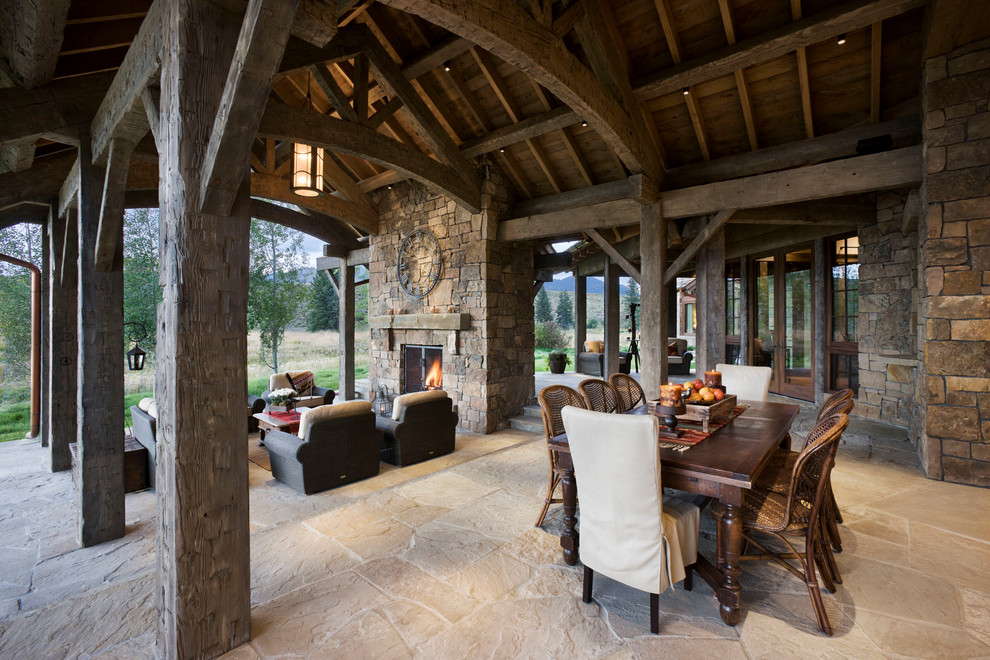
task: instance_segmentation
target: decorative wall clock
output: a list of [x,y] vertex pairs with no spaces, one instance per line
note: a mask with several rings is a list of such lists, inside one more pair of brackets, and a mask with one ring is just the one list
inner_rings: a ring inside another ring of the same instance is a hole
[[423,298],[433,290],[439,281],[443,266],[442,250],[438,240],[433,233],[425,229],[416,229],[407,235],[400,244],[398,252],[397,273],[400,285],[407,294],[416,298]]

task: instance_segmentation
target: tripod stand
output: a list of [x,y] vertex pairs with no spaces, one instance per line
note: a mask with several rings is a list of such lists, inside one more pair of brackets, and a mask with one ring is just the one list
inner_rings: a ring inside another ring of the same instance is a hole
[[640,360],[636,335],[636,310],[639,305],[638,303],[630,303],[630,313],[626,315],[626,319],[630,319],[630,342],[628,352],[628,358],[631,366],[635,360],[635,370],[639,373],[639,368]]

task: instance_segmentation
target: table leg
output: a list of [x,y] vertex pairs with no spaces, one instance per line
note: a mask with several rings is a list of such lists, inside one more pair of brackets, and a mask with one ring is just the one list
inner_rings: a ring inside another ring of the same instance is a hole
[[564,562],[569,565],[576,565],[578,561],[579,535],[575,528],[576,527],[577,487],[572,466],[562,466],[562,477],[561,481],[562,487],[563,513],[564,530],[560,539],[560,544],[563,549]]
[[259,446],[264,446],[264,441],[266,433],[266,429],[263,427],[259,427]]
[[719,555],[718,566],[723,575],[721,583],[718,588],[718,598],[720,605],[720,615],[725,623],[733,626],[739,623],[742,591],[739,579],[741,572],[739,565],[739,557],[743,550],[743,541],[742,528],[738,505],[728,504],[719,524],[718,536],[719,540]]

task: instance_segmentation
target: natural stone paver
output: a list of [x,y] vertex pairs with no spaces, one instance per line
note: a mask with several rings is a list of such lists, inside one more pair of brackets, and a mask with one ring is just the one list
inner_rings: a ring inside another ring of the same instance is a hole
[[[832,481],[847,524],[840,526],[845,551],[835,556],[845,582],[823,597],[836,634],[831,639],[819,632],[805,584],[772,562],[743,563],[743,619],[736,628],[723,625],[710,589],[697,577],[693,593],[677,587],[661,596],[661,636],[649,635],[647,595],[597,575],[593,604],[581,603],[582,570],[564,565],[559,547],[560,506],[553,507],[542,529],[533,527],[548,473],[545,445],[539,435],[509,430],[488,436],[458,434],[458,461],[430,461],[406,468],[385,468],[378,477],[315,496],[300,496],[253,463],[249,468],[252,527],[252,641],[224,657],[238,660],[274,657],[644,657],[986,657],[990,652],[990,587],[988,583],[990,491],[927,481],[904,444],[875,430],[842,447]],[[154,492],[126,495],[127,537],[95,548],[79,549],[75,539],[75,503],[68,475],[48,475],[38,443],[0,446],[0,567],[0,657],[52,657],[151,658],[154,653]],[[699,551],[714,556],[714,523],[703,515]],[[813,410],[806,407],[796,427],[806,429]]]

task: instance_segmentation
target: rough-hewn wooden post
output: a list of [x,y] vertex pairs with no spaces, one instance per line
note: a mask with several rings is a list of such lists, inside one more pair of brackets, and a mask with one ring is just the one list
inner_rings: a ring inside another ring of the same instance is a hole
[[47,392],[51,471],[56,472],[71,469],[70,443],[75,441],[77,433],[77,407],[78,358],[77,342],[78,320],[77,302],[78,244],[76,211],[70,208],[67,218],[58,216],[57,211],[52,214],[50,249],[51,253],[49,321],[48,326],[51,375]]
[[165,5],[161,86],[161,133],[165,147],[160,153],[161,245],[163,296],[157,336],[156,389],[158,408],[156,488],[158,492],[157,541],[158,656],[166,658],[215,657],[249,640],[250,632],[250,570],[246,422],[246,309],[249,251],[249,199],[247,165],[229,217],[202,213],[200,191],[204,159],[240,24],[213,4],[189,0],[171,0]]
[[574,306],[574,319],[575,323],[574,338],[575,355],[574,370],[577,371],[577,359],[579,355],[584,349],[584,344],[587,338],[587,294],[586,292],[587,280],[586,276],[579,276],[575,270],[573,274],[575,295]]
[[818,405],[824,403],[826,384],[826,365],[825,346],[827,333],[826,324],[826,275],[828,267],[824,239],[820,238],[814,241],[813,254],[812,302],[813,308],[813,383],[815,400]]
[[700,374],[725,360],[725,310],[726,298],[724,231],[714,233],[698,254],[696,271],[697,282],[698,322],[696,344],[699,360],[695,371]]
[[355,351],[354,347],[355,327],[355,266],[345,264],[345,260],[341,259],[339,283],[339,383],[338,387],[340,400],[349,400],[355,397]]
[[100,218],[104,170],[92,164],[89,137],[83,136],[79,148],[78,237],[78,351],[77,432],[79,473],[78,496],[78,537],[83,548],[124,536],[125,525],[124,502],[124,435],[123,274],[122,231],[110,271],[97,271],[95,267],[95,248]]
[[50,304],[50,282],[51,266],[49,258],[50,250],[50,229],[52,222],[51,213],[42,228],[41,277],[41,320],[40,336],[41,340],[40,353],[41,362],[40,367],[41,372],[40,395],[41,402],[40,421],[41,445],[48,448],[50,441],[50,427],[49,418],[50,400],[49,396],[51,377],[50,348],[50,333],[49,329],[51,321],[49,310]]
[[740,276],[741,280],[739,305],[740,309],[740,323],[739,327],[740,337],[740,365],[750,365],[750,351],[751,343],[750,330],[751,326],[750,321],[752,314],[750,307],[752,297],[750,287],[750,260],[748,256],[741,256],[740,261]]
[[619,348],[620,334],[619,330],[620,316],[619,277],[621,270],[617,264],[608,259],[605,265],[604,319],[605,323],[605,352],[603,374],[603,379],[619,371]]
[[669,306],[669,287],[663,283],[663,273],[667,266],[666,251],[666,223],[661,214],[659,202],[643,206],[640,222],[640,264],[642,280],[639,347],[641,359],[641,384],[647,397],[653,399],[659,397],[659,386],[667,381],[667,338]]

